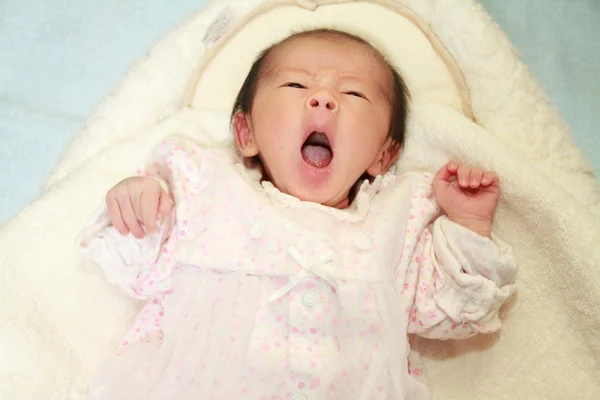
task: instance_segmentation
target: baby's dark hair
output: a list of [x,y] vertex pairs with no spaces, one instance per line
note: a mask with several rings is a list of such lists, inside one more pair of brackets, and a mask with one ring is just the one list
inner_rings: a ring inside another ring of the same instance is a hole
[[399,148],[404,145],[409,96],[409,92],[404,81],[399,73],[374,46],[360,37],[346,32],[330,29],[316,29],[295,33],[279,42],[274,44],[261,52],[256,59],[239,91],[235,101],[231,117],[232,122],[237,112],[250,113],[258,84],[267,68],[271,54],[280,46],[299,38],[314,37],[332,40],[344,40],[354,42],[367,48],[387,66],[392,76],[392,89],[391,96],[392,114],[390,124],[389,136]]

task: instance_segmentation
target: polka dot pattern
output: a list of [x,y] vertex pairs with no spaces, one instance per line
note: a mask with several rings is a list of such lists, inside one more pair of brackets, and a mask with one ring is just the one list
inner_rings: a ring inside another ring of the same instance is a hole
[[[185,399],[189,398],[316,399],[397,399],[412,391],[418,399],[428,397],[428,389],[422,382],[424,373],[414,354],[408,352],[407,331],[431,337],[458,338],[498,328],[494,299],[473,304],[479,293],[475,280],[487,279],[485,290],[503,290],[487,277],[495,277],[495,269],[511,267],[495,242],[474,237],[441,216],[431,194],[430,175],[387,176],[361,188],[361,208],[329,211],[323,206],[301,202],[260,184],[252,173],[237,164],[230,149],[203,150],[185,140],[165,140],[156,151],[148,168],[139,172],[159,178],[167,184],[176,204],[171,233],[152,263],[139,266],[140,271],[134,279],[123,273],[122,283],[147,300],[116,355],[107,360],[94,381],[96,399]],[[106,263],[101,266],[107,271],[115,266]],[[365,202],[373,212],[364,212]]]

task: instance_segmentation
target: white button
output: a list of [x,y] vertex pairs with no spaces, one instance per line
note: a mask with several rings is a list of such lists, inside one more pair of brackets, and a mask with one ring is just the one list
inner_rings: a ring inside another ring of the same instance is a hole
[[253,222],[251,226],[251,230],[250,234],[253,239],[258,239],[264,233],[265,229],[265,225],[262,219],[258,218],[253,221]]
[[302,298],[302,304],[308,307],[311,307],[315,305],[317,300],[317,296],[315,292],[311,291],[306,291]]
[[300,394],[295,394],[290,398],[293,400],[306,400],[306,397],[304,395]]
[[364,251],[372,249],[373,245],[373,241],[372,237],[368,234],[363,232],[361,232],[356,239],[355,243],[356,245],[359,249]]
[[283,232],[291,234],[297,234],[297,229],[293,224],[289,222],[285,222],[282,227]]

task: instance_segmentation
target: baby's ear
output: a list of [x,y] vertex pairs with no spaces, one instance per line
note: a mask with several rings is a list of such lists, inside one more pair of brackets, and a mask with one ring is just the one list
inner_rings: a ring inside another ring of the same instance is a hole
[[256,156],[259,152],[253,133],[249,114],[238,112],[234,115],[233,124],[233,130],[238,150],[242,156],[248,158]]
[[381,150],[375,159],[372,165],[368,168],[366,172],[371,176],[375,177],[376,176],[385,174],[397,160],[400,154],[401,147],[400,144],[395,141],[391,138],[388,138],[382,147]]

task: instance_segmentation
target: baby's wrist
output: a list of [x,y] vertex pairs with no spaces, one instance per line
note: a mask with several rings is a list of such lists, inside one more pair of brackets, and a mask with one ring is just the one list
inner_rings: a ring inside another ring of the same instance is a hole
[[492,228],[492,218],[486,218],[470,216],[452,216],[448,215],[449,220],[466,228],[474,232],[483,237],[491,238]]

